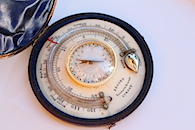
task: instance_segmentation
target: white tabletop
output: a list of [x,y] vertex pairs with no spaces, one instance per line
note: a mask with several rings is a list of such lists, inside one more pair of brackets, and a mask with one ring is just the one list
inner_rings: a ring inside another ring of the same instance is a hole
[[[68,1],[62,0],[58,0],[54,14],[49,24],[51,24],[60,19],[67,16],[78,13],[89,12],[105,13],[121,19],[129,23],[143,35],[152,53],[154,64],[154,76],[150,91],[144,101],[133,113],[123,120],[117,123],[111,130],[195,130],[195,68],[195,60],[194,56],[195,50],[195,0],[133,0],[81,0],[83,1],[75,0]],[[32,47],[13,57],[0,60],[0,130],[11,130],[15,129],[26,130],[73,130],[77,129],[82,130],[102,130],[106,128],[105,126],[101,127],[89,127],[77,126],[60,120],[52,115],[43,108],[33,94],[28,78],[28,62]]]

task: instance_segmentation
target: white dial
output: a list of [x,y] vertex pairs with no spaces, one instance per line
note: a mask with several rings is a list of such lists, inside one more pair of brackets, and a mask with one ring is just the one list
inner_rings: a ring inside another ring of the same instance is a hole
[[92,86],[96,86],[106,82],[111,76],[113,74],[116,67],[116,57],[111,47],[106,46],[105,44],[100,41],[98,41],[91,39],[90,41],[88,38],[88,41],[83,41],[79,44],[73,47],[68,55],[67,64],[67,69],[69,73],[70,76],[77,82],[83,85]]
[[[70,28],[76,25],[81,25],[81,23],[85,23],[84,26],[77,27],[72,29],[66,33],[60,36],[56,42],[46,41],[46,46],[48,42],[52,48],[49,53],[49,57],[47,61],[47,70],[48,78],[51,88],[55,90],[55,94],[64,99],[71,105],[65,109],[58,106],[61,110],[71,115],[76,116],[83,118],[100,118],[109,116],[113,115],[117,113],[121,110],[127,107],[136,97],[139,93],[142,87],[144,80],[145,69],[143,57],[141,51],[133,38],[121,28],[111,23],[105,21],[99,20],[82,20],[66,25],[59,30],[66,30],[66,28]],[[103,27],[108,26],[107,28],[112,28],[124,35],[131,43],[131,46],[137,50],[137,54],[142,62],[142,66],[139,67],[139,71],[135,75],[135,72],[126,67],[125,60],[125,56],[120,56],[121,52],[127,53],[129,49],[131,47],[127,44],[118,36],[113,32]],[[84,111],[77,112],[77,115],[73,115],[75,110],[71,108],[72,105],[77,106]],[[95,109],[96,113],[88,113],[87,109]],[[104,97],[102,99],[99,93],[103,93]],[[97,26],[97,22],[101,27]]]

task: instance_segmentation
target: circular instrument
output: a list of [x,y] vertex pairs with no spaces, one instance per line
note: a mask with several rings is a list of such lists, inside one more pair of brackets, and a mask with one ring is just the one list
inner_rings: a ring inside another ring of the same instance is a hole
[[114,123],[126,117],[138,107],[145,97],[150,87],[153,73],[153,66],[151,54],[142,36],[131,26],[123,21],[108,15],[92,13],[87,13],[83,14],[78,14],[63,19],[55,23],[43,32],[33,49],[30,59],[29,66],[29,76],[32,88],[36,96],[42,105],[50,112],[61,119],[73,123],[84,125],[106,125]]

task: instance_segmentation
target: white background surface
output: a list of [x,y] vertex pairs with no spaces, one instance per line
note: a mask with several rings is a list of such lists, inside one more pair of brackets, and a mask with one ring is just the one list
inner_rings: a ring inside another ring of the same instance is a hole
[[[154,64],[154,73],[153,82],[150,90],[145,100],[130,116],[119,122],[117,124],[112,130],[195,130],[195,124],[195,60],[194,56],[195,50],[195,0],[113,0],[58,0],[56,8],[50,24],[66,16],[77,13],[88,12],[92,12],[105,13],[119,18],[127,22],[137,29],[144,37],[152,53]],[[40,104],[35,97],[31,89],[28,79],[28,62],[30,53],[32,48],[30,46],[28,49],[13,57],[6,59],[0,60],[0,130],[11,130],[15,129],[26,130],[77,130],[103,130],[108,127],[95,127],[91,128],[81,126],[77,126],[61,121],[46,111]]]

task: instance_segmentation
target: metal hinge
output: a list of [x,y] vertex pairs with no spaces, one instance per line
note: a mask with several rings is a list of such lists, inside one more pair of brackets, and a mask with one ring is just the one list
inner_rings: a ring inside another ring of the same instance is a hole
[[38,41],[40,37],[43,37],[41,36],[45,33],[45,29],[46,30],[50,27],[47,25],[41,32],[37,34],[36,38],[33,39],[32,42],[31,46],[34,47],[37,42]]
[[109,129],[114,128],[112,127],[116,126],[116,122],[114,122],[109,125]]

